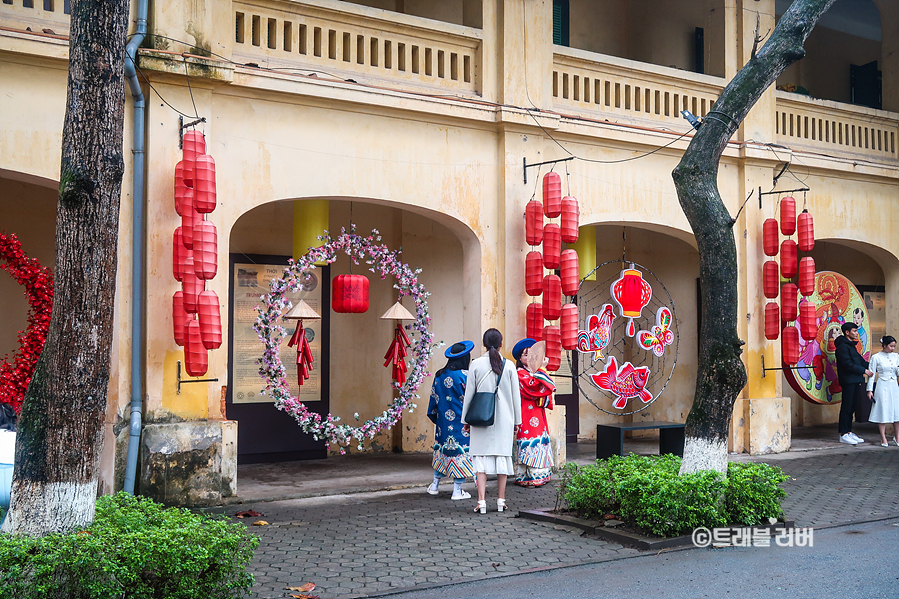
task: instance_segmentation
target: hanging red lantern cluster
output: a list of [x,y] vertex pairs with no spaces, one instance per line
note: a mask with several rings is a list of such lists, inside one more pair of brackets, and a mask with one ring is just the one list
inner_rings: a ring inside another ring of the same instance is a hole
[[346,274],[336,276],[332,281],[332,307],[335,312],[342,313],[363,313],[367,311],[369,306],[369,280],[363,275]]
[[217,232],[214,224],[204,219],[204,215],[213,211],[216,207],[215,162],[206,152],[205,138],[201,132],[192,129],[184,134],[182,144],[182,160],[175,166],[174,196],[175,210],[181,218],[181,226],[175,229],[173,243],[173,277],[182,284],[182,289],[174,294],[172,306],[173,332],[176,344],[185,348],[185,368],[189,376],[203,376],[208,369],[208,351],[220,348],[222,341],[222,330],[219,298],[214,291],[205,289],[205,281],[213,279],[217,273]]

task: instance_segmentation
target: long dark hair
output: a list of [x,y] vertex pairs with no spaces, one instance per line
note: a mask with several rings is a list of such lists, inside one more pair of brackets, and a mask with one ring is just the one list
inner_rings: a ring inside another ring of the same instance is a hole
[[503,370],[504,362],[499,350],[502,345],[502,335],[500,331],[494,328],[491,328],[484,332],[483,341],[483,345],[488,351],[491,367],[494,373],[501,374]]

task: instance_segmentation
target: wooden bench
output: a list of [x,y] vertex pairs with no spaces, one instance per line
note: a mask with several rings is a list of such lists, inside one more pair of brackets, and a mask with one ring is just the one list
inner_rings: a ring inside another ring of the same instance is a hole
[[659,455],[668,453],[683,456],[685,437],[685,424],[662,421],[649,421],[645,422],[597,424],[597,459],[604,459],[614,455],[623,456],[624,431],[655,429],[660,430],[659,445]]

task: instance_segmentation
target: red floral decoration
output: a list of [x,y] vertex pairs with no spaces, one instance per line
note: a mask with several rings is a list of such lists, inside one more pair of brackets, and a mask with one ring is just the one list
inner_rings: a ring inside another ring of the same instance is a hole
[[30,305],[27,328],[16,336],[20,345],[11,364],[5,356],[0,366],[0,403],[10,403],[18,414],[21,410],[22,402],[47,336],[52,312],[53,294],[53,276],[51,271],[40,264],[38,260],[26,256],[15,234],[0,234],[0,270],[6,270],[24,287]]

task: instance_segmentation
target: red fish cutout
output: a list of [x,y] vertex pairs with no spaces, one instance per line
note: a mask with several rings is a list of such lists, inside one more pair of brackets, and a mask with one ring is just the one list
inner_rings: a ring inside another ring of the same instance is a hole
[[599,374],[589,375],[594,384],[601,389],[612,392],[616,397],[613,403],[614,408],[623,409],[626,405],[629,399],[639,397],[643,403],[648,403],[653,400],[653,395],[644,388],[649,379],[650,371],[649,367],[634,367],[630,362],[626,362],[619,371],[615,356],[609,356],[605,371]]

